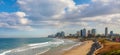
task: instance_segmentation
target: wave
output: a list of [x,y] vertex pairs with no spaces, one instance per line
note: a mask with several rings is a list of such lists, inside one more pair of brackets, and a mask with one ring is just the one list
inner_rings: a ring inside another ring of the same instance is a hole
[[76,44],[69,47],[65,49],[62,50],[65,51],[66,51],[71,49],[84,43],[80,42],[78,43],[76,43]]
[[41,54],[45,52],[50,50],[50,47],[55,47],[59,46],[59,45],[64,43],[64,40],[58,39],[53,39],[53,40],[48,42],[38,43],[29,44],[25,46],[14,49],[9,50],[5,51],[2,53],[0,55],[34,55],[38,53]]
[[50,50],[51,49],[45,49],[47,50],[40,53],[35,54],[35,55],[39,55],[44,53]]
[[11,50],[7,50],[9,51],[6,51],[0,54],[1,55],[5,55],[7,53],[11,52]]

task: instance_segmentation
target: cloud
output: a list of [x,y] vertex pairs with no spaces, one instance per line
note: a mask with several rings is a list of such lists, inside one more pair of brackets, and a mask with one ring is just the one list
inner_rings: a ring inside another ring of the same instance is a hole
[[0,14],[0,28],[9,28],[14,29],[25,30],[29,29],[28,30],[32,29],[29,25],[28,27],[28,23],[31,21],[29,20],[26,18],[25,19],[26,14],[23,12],[17,12],[11,13],[3,12],[1,13]]
[[20,17],[21,17],[21,18],[26,16],[27,15],[23,12],[16,12],[15,14]]
[[85,18],[80,19],[85,22],[93,22],[101,24],[107,24],[116,25],[120,25],[119,23],[120,21],[120,14],[119,13],[117,14],[111,14],[98,16]]
[[119,8],[120,10],[120,0],[92,0],[93,2],[85,9],[81,12],[81,16],[86,17],[98,16],[102,15],[111,14],[120,13]]
[[107,24],[114,25],[118,26],[120,21],[119,19],[120,13],[120,0],[91,0],[91,3],[86,4],[82,4],[76,5],[76,3],[72,0],[46,0],[48,1],[44,0],[17,0],[17,4],[18,3],[20,7],[20,11],[12,13],[5,13],[7,12],[0,13],[0,26],[3,27],[8,26],[12,28],[20,29],[17,27],[21,27],[22,30],[23,29],[25,29],[22,27],[28,27],[28,29],[37,28],[67,28],[75,26],[84,27],[94,27],[98,26],[96,27],[103,25],[101,24],[106,24],[105,26],[109,25]]
[[35,26],[36,24],[38,25],[42,25],[46,26],[44,25],[48,26],[59,27],[65,26],[70,24],[67,23],[72,23],[71,20],[71,19],[78,18],[79,14],[81,11],[82,10],[87,6],[88,6],[88,4],[80,5],[75,5],[75,2],[72,0],[66,0],[68,1],[64,0],[47,0],[47,2],[44,0],[40,0],[36,1],[32,0],[18,0],[18,4],[20,5],[22,11],[23,11],[28,15],[28,19],[32,20],[32,26]]
[[56,28],[61,27],[63,27],[75,25],[77,26],[77,25],[82,27],[83,26],[87,26],[85,27],[92,26],[100,24],[109,24],[113,25],[118,23],[119,21],[118,22],[119,17],[117,18],[116,18],[120,13],[119,8],[120,10],[120,1],[118,0],[92,0],[91,3],[87,4],[83,4],[75,5],[75,2],[72,0],[47,0],[47,2],[44,0],[40,0],[36,1],[32,0],[18,0],[18,2],[20,6],[22,11],[23,11],[28,15],[28,19],[32,20],[32,26],[37,26],[58,27]]
[[[71,0],[66,1],[64,0],[46,0],[48,1],[42,0],[36,0],[38,1],[30,0],[18,0],[19,5],[20,3],[21,10],[25,12],[30,16],[34,16],[34,15],[38,17],[44,17],[42,18],[47,17],[47,18],[55,15],[61,14],[65,12],[65,8],[69,8],[74,9],[74,2]],[[33,19],[37,19],[39,18],[35,18]]]

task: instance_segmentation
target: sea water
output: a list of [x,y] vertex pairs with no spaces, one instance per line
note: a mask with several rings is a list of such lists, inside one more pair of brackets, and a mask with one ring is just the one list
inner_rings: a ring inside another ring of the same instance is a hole
[[0,38],[0,55],[38,55],[39,53],[39,55],[51,50],[52,51],[54,51],[50,53],[52,53],[56,51],[57,50],[61,49],[62,51],[62,48],[65,50],[64,48],[72,45],[76,43],[76,42],[68,40],[62,39],[48,38]]

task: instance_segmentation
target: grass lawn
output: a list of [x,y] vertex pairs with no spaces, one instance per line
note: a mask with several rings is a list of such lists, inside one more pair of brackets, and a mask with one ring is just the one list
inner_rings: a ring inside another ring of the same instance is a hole
[[120,50],[116,50],[108,52],[107,52],[101,55],[120,55]]

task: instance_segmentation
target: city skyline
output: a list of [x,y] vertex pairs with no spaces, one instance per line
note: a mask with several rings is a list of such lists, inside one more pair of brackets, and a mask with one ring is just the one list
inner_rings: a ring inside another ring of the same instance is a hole
[[75,33],[79,30],[85,28],[88,30],[94,28],[98,31],[96,32],[101,34],[104,33],[104,28],[107,27],[109,28],[108,34],[110,31],[114,31],[114,33],[116,33],[120,34],[120,0],[46,0],[48,1],[42,0],[36,0],[38,1],[32,0],[0,0],[0,38],[5,37],[46,37],[51,34],[53,34],[60,31],[64,31],[68,34],[71,33]]
[[73,33],[65,34],[67,33],[63,31],[59,32],[49,35],[48,36],[48,37],[53,38],[67,38],[68,36],[68,38],[72,37],[76,38],[83,37],[88,37],[89,38],[94,37],[98,37],[96,36],[101,37],[106,37],[107,38],[116,37],[120,36],[120,34],[116,33],[114,33],[114,31],[108,29],[110,28],[106,27],[104,29],[104,33],[103,34],[97,33],[97,29],[94,28],[90,30],[91,29],[87,30],[88,29],[84,28],[78,31],[75,32],[77,33],[71,34]]

